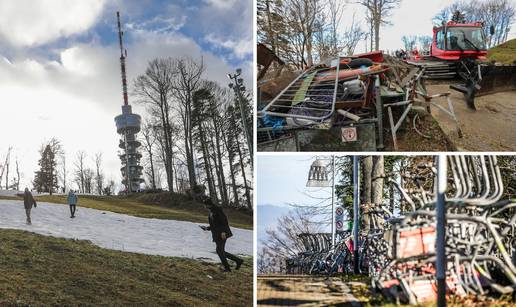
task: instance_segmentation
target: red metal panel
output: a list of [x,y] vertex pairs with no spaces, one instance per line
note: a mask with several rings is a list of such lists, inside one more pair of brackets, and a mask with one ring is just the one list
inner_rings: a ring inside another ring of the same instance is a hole
[[435,241],[436,235],[434,226],[426,226],[428,227],[412,228],[407,230],[401,229],[398,231],[397,235],[396,258],[402,258],[424,255],[430,253],[434,253],[435,249]]

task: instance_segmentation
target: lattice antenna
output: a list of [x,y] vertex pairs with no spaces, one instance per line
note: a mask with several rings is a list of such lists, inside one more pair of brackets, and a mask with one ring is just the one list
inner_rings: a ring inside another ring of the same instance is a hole
[[127,57],[127,52],[123,47],[123,32],[121,29],[120,14],[117,10],[117,19],[118,31],[120,50],[120,61],[121,67],[122,87],[123,93],[124,105],[128,105],[127,83],[126,74],[125,61],[126,55]]

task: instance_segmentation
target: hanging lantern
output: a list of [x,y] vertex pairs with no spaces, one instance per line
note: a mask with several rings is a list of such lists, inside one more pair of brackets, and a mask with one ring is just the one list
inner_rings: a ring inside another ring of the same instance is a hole
[[309,187],[328,187],[332,185],[328,177],[329,171],[327,166],[328,164],[326,160],[320,159],[316,159],[312,164],[310,168],[308,179],[306,186]]

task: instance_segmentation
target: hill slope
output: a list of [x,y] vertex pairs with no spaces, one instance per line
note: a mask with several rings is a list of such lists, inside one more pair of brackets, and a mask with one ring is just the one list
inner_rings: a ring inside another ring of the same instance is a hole
[[502,44],[492,48],[488,52],[488,58],[497,62],[507,64],[512,64],[516,62],[516,39],[512,39]]
[[0,230],[0,281],[0,305],[73,306],[126,305],[156,306],[160,305],[177,306],[237,306],[252,305],[253,287],[252,258],[247,258],[246,263],[240,270],[229,273],[219,272],[217,265],[181,258],[153,256],[108,250],[97,247],[87,241],[78,241],[48,237],[17,230]]

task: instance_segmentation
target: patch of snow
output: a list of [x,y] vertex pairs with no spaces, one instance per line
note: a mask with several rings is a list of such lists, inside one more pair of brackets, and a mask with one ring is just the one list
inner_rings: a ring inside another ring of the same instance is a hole
[[[200,229],[197,223],[182,221],[142,218],[106,211],[102,211],[78,206],[75,219],[70,218],[69,206],[39,202],[36,208],[32,208],[32,225],[26,225],[26,220],[23,201],[0,200],[0,228],[19,229],[49,236],[87,240],[100,247],[116,250],[154,255],[173,256],[200,259],[216,262],[220,261],[215,251],[215,244],[212,240],[211,232]],[[227,240],[226,251],[236,254],[253,255],[253,231],[232,227],[233,237]]]

